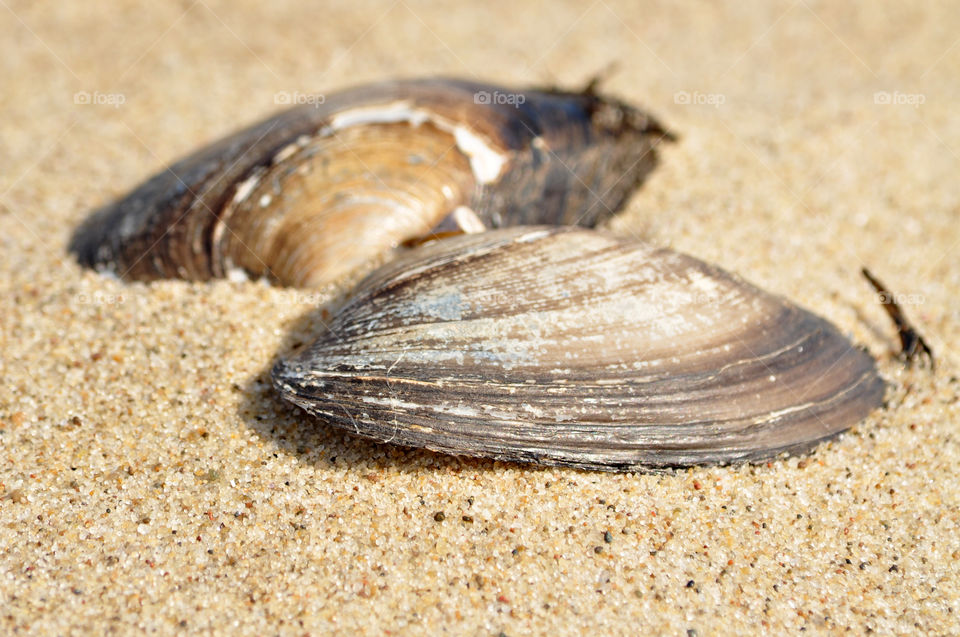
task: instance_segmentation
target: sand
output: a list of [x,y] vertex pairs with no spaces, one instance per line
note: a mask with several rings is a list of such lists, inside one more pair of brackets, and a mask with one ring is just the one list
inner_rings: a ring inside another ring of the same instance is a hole
[[[0,632],[7,634],[134,633],[343,634],[740,634],[756,632],[960,633],[960,521],[957,357],[951,347],[960,337],[959,189],[960,14],[948,3],[778,3],[490,2],[469,6],[412,2],[312,4],[297,2],[37,3],[4,1],[0,9],[3,88],[0,109]],[[662,474],[601,474],[462,459],[368,443],[327,428],[275,399],[265,376],[276,355],[320,329],[311,318],[323,297],[253,282],[123,284],[78,267],[64,251],[70,231],[92,208],[111,200],[180,155],[277,109],[278,94],[329,92],[356,82],[399,76],[445,74],[516,84],[579,86],[613,62],[605,90],[647,107],[682,137],[612,227],[713,261],[828,318],[874,355],[891,386],[886,408],[810,456],[734,468],[705,468]],[[864,264],[889,284],[937,353],[937,370],[906,369],[895,358],[896,334],[858,270]]]

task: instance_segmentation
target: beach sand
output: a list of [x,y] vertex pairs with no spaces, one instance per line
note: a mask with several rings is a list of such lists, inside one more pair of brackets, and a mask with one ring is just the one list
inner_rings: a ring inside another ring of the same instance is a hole
[[[224,634],[633,634],[701,635],[792,631],[960,634],[960,457],[958,357],[960,154],[960,15],[950,3],[834,3],[488,2],[471,6],[410,1],[325,4],[185,1],[174,3],[2,3],[0,25],[4,85],[0,114],[0,632],[25,634],[210,632]],[[753,466],[701,468],[662,474],[603,474],[464,459],[374,444],[326,427],[276,399],[266,375],[277,355],[318,333],[321,295],[247,282],[125,284],[80,268],[64,250],[71,231],[87,214],[194,148],[276,111],[282,96],[329,92],[366,80],[441,74],[508,84],[579,87],[615,62],[603,89],[654,112],[681,139],[663,150],[661,164],[611,228],[711,260],[826,317],[875,356],[890,387],[885,408],[811,455]],[[937,369],[907,369],[895,358],[897,335],[859,270],[864,264],[890,286],[937,354]]]

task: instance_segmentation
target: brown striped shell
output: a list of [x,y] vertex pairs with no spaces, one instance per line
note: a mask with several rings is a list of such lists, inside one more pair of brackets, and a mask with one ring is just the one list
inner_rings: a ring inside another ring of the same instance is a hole
[[371,273],[329,325],[330,330],[304,352],[275,365],[273,381],[283,396],[325,422],[376,440],[458,454],[610,470],[761,460],[783,452],[802,452],[850,427],[881,403],[884,387],[871,357],[854,346],[826,321],[735,276],[686,255],[595,231],[572,228],[520,227],[447,239],[423,246]]
[[613,214],[656,164],[655,145],[668,135],[654,120],[633,107],[588,91],[576,93],[547,90],[517,90],[445,78],[386,82],[353,88],[291,109],[203,148],[154,176],[125,197],[92,215],[75,233],[70,247],[83,265],[112,270],[125,279],[187,278],[200,280],[225,276],[237,270],[293,286],[323,286],[369,267],[402,243],[447,230],[475,231],[490,227],[543,223],[593,225]]

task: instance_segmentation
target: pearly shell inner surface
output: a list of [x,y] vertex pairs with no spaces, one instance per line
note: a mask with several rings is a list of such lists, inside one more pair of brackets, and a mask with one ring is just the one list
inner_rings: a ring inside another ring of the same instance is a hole
[[353,126],[302,140],[280,152],[270,167],[255,172],[238,190],[237,196],[223,209],[213,233],[213,263],[225,269],[237,266],[256,276],[266,276],[281,284],[302,287],[318,287],[334,283],[409,239],[425,235],[468,200],[475,186],[469,158],[459,150],[453,136],[426,121],[413,129],[406,123]]

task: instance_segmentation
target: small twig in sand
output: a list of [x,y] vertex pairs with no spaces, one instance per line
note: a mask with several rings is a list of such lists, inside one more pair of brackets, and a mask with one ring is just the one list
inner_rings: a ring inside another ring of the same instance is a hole
[[932,370],[935,366],[934,356],[932,350],[906,317],[894,296],[887,288],[864,267],[862,271],[863,276],[868,280],[878,293],[880,301],[897,328],[901,343],[901,350],[899,355],[905,362],[908,367],[925,356],[929,362]]

